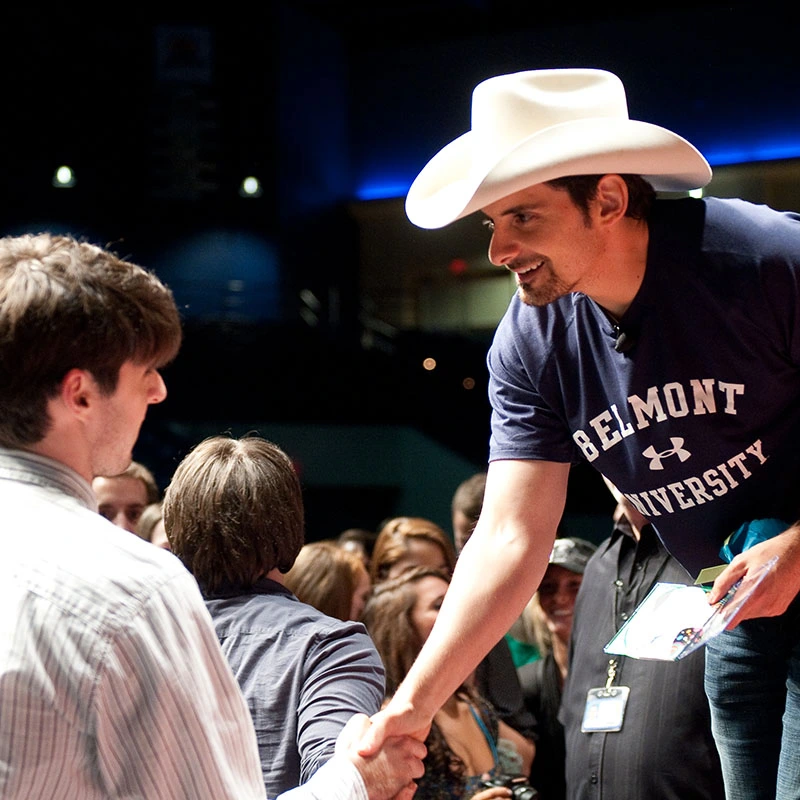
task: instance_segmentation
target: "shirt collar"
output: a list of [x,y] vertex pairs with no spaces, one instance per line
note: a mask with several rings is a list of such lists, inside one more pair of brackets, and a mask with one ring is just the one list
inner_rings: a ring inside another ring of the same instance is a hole
[[283,595],[294,598],[294,596],[291,591],[282,585],[266,577],[261,577],[252,584],[246,587],[238,586],[232,584],[226,583],[211,591],[201,585],[201,590],[205,599],[218,599],[235,597],[239,597],[244,595],[265,594]]
[[10,480],[59,491],[74,498],[91,511],[97,512],[98,508],[96,497],[91,485],[75,471],[63,463],[45,456],[27,451],[11,449],[0,447],[0,480]]

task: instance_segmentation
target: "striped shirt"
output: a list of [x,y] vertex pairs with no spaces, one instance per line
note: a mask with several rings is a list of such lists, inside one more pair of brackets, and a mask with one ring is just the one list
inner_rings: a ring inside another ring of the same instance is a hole
[[[195,581],[174,556],[107,522],[96,513],[96,500],[89,484],[67,467],[42,456],[0,449],[0,797],[9,800],[47,798],[122,798],[263,799],[264,789],[256,741],[247,707],[222,653]],[[319,775],[327,783],[326,799],[364,798],[363,783],[352,763],[335,758]],[[287,794],[295,800],[323,797],[310,784]]]

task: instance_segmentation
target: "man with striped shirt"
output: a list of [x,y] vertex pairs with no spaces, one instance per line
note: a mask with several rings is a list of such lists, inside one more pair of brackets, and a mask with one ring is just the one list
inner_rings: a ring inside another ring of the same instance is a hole
[[[195,581],[177,559],[100,517],[91,484],[93,476],[120,474],[128,465],[148,405],[163,401],[167,391],[158,369],[175,357],[182,339],[179,318],[171,293],[151,274],[99,248],[66,237],[43,235],[0,239],[0,731],[0,795],[4,798],[176,798],[245,800],[265,797],[257,746],[247,707],[221,651]],[[354,756],[354,740],[369,723],[356,717],[318,781],[287,793],[297,800],[409,797],[421,768],[419,746],[397,738],[376,760]]]

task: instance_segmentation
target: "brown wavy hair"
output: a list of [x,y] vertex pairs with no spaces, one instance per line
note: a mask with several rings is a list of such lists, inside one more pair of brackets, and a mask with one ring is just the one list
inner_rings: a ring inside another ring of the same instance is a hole
[[415,517],[396,517],[385,522],[377,537],[370,562],[370,571],[373,584],[377,584],[387,579],[392,567],[409,553],[409,541],[414,540],[425,541],[435,545],[441,549],[447,565],[447,570],[451,575],[455,566],[456,556],[454,545],[443,529],[428,519]]
[[[449,584],[449,575],[433,568],[413,567],[398,576],[375,586],[366,607],[363,621],[381,657],[385,669],[387,697],[391,697],[405,677],[424,644],[414,624],[412,617],[417,598],[417,584],[426,577],[437,577]],[[429,786],[445,782],[448,788],[446,797],[461,797],[465,770],[464,764],[450,748],[434,721],[425,743],[428,749],[425,763],[425,775],[419,789],[420,796],[432,796],[426,791]],[[482,711],[486,702],[465,683],[457,690],[458,694]]]
[[313,606],[329,616],[345,621],[349,620],[353,598],[360,576],[368,574],[361,558],[356,554],[331,541],[321,541],[307,544],[302,548],[296,559],[294,564],[284,577],[284,584],[299,600]]

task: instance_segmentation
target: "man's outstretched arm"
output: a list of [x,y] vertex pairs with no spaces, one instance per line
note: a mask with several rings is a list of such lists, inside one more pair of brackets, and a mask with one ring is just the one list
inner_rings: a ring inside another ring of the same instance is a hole
[[424,739],[434,714],[471,673],[485,655],[510,628],[538,586],[545,571],[565,502],[569,465],[551,462],[507,460],[492,462],[489,467],[481,517],[474,532],[460,554],[454,575],[432,633],[404,681],[386,708],[373,717],[373,724],[362,741],[361,754],[371,754],[387,736],[412,735]]

